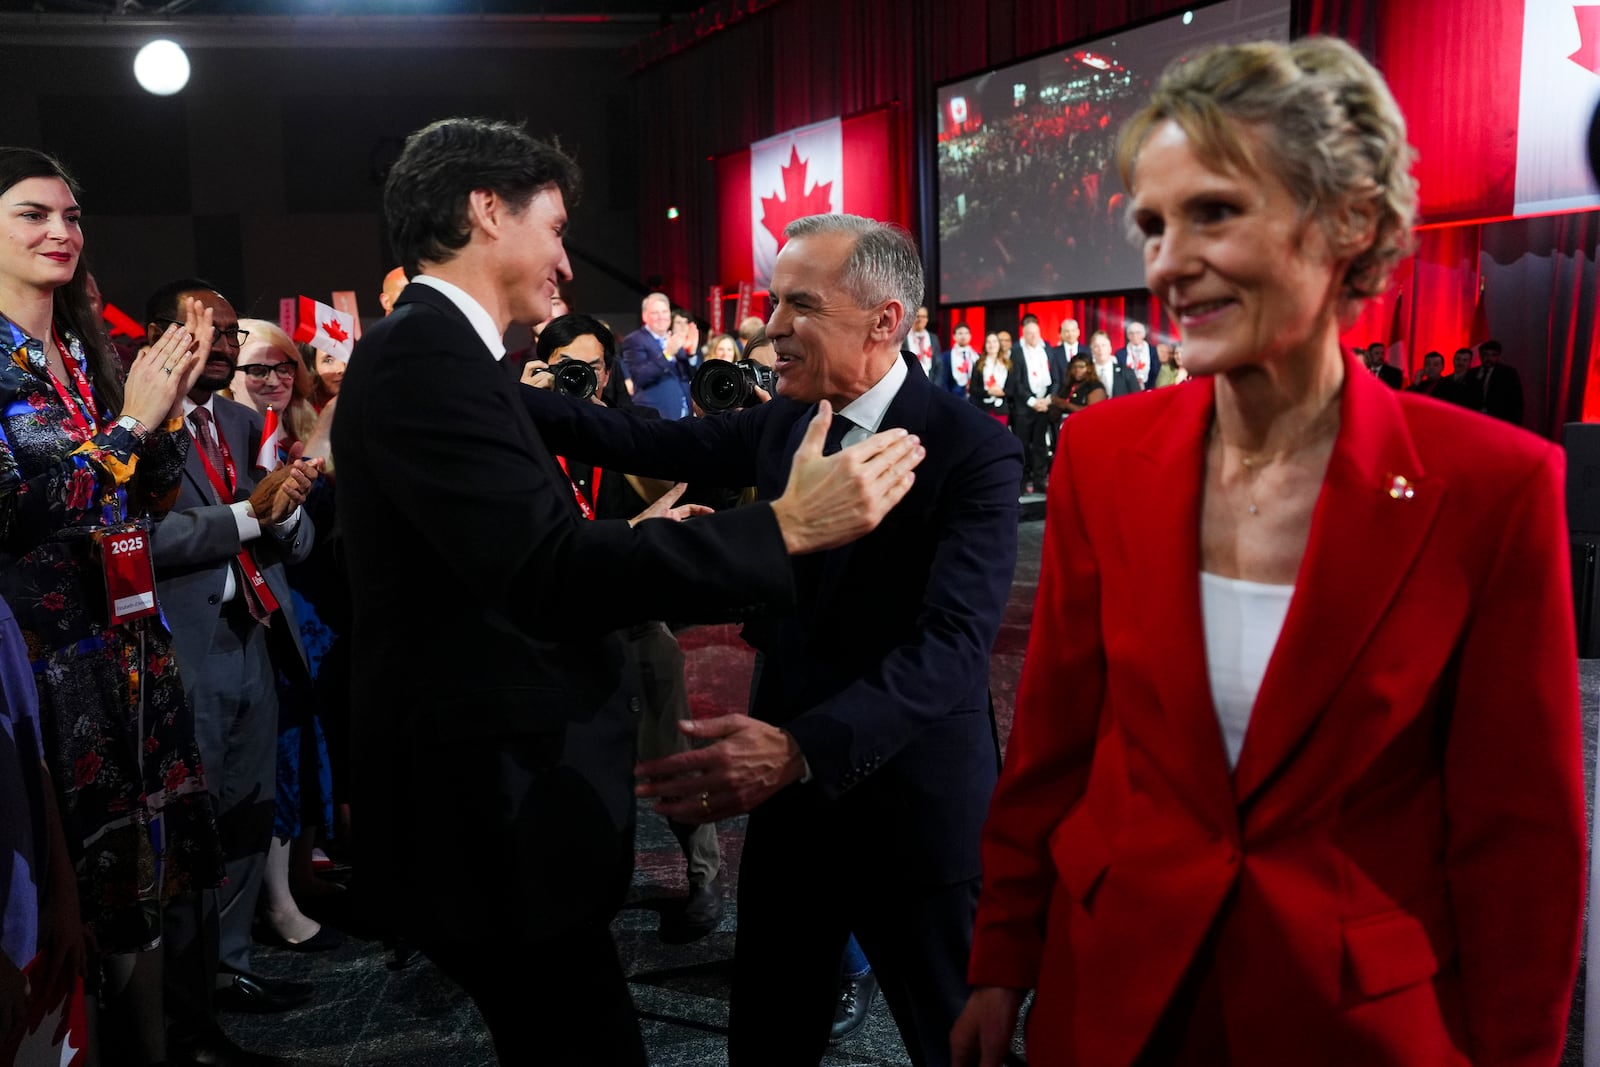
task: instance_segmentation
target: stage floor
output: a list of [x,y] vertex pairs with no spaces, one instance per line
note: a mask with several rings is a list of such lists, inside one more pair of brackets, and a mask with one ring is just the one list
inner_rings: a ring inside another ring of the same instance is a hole
[[[313,981],[319,993],[311,1005],[283,1015],[222,1017],[228,1032],[247,1048],[293,1056],[310,1065],[382,1065],[393,1067],[486,1067],[495,1063],[488,1037],[470,1001],[422,958],[401,971],[389,971],[381,945],[352,938],[340,949],[319,956],[258,947],[255,967],[267,976]],[[614,926],[653,1067],[720,1067],[726,1063],[725,1034],[737,895],[737,865],[743,841],[744,819],[727,822],[719,828],[729,905],[716,931],[689,944],[665,944],[659,931],[687,888],[682,856],[663,819],[640,807],[638,861],[629,901]],[[732,627],[703,627],[681,634],[695,714],[711,715],[744,709],[752,658]],[[1006,617],[992,660],[991,677],[1002,741],[1008,736],[1037,577],[1042,521],[1022,523],[1019,560]],[[824,1058],[825,1067],[909,1067],[909,1059],[881,1001],[863,1029]],[[1592,775],[1600,694],[1600,660],[1581,663],[1587,767]],[[1582,974],[1564,1067],[1581,1065]],[[508,966],[559,966],[559,961],[506,961]]]

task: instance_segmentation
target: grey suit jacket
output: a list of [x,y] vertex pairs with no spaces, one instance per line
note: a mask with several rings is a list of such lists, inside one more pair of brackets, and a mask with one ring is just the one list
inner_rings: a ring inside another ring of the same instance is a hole
[[[155,527],[152,544],[159,602],[172,631],[174,649],[181,672],[194,679],[203,668],[220,613],[228,569],[242,547],[236,521],[228,502],[218,503],[203,466],[199,447],[190,448],[175,506]],[[309,555],[315,535],[310,516],[302,509],[300,521],[287,538],[278,538],[266,524],[261,537],[250,542],[251,551],[281,609],[283,621],[303,661],[304,656],[285,571],[285,563],[298,563]],[[246,500],[257,482],[254,461],[263,430],[262,416],[242,405],[217,395],[212,406],[216,424],[227,443],[238,472],[234,501]]]

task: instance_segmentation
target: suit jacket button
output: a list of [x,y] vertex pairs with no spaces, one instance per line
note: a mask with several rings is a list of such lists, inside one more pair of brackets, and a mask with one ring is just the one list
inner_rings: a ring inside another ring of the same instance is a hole
[[216,594],[212,594],[207,599],[208,604],[215,605],[220,602],[220,596]]

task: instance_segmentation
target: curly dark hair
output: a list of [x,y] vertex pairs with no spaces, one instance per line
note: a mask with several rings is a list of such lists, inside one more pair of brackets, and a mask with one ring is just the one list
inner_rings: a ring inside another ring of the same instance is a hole
[[490,190],[520,212],[540,190],[558,188],[569,207],[577,201],[580,189],[580,172],[575,162],[556,145],[533,138],[521,125],[478,118],[443,119],[411,134],[384,184],[383,203],[391,249],[410,278],[421,272],[421,262],[444,263],[469,242],[468,199],[473,190]]

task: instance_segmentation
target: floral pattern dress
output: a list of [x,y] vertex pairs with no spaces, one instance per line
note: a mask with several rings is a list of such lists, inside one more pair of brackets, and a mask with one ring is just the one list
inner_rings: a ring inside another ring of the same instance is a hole
[[[102,952],[128,952],[159,941],[162,903],[178,892],[218,885],[222,877],[220,846],[195,739],[192,711],[186,701],[166,628],[158,615],[115,626],[108,625],[104,580],[86,529],[168,509],[176,496],[190,440],[180,421],[152,429],[142,445],[98,403],[85,404],[74,382],[63,383],[64,399],[51,379],[43,343],[0,317],[0,393],[0,595],[10,604],[25,640],[38,688],[46,759],[62,801],[66,837],[74,853],[82,910]],[[61,331],[63,355],[87,375],[84,349],[78,338]]]

